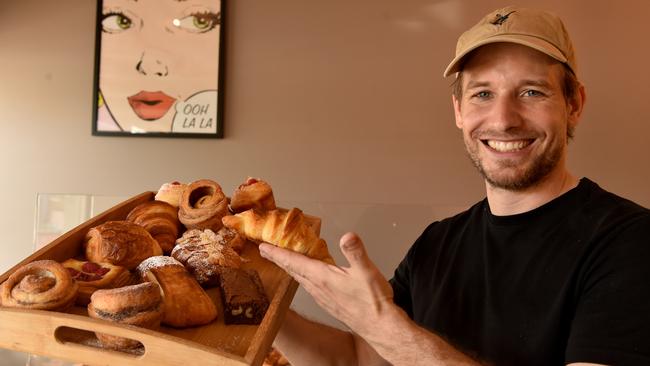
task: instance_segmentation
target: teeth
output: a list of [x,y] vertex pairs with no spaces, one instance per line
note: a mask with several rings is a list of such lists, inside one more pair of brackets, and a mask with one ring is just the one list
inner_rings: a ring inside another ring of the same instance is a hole
[[488,140],[487,143],[491,148],[500,152],[510,152],[519,150],[529,145],[531,143],[525,140],[515,141],[502,141]]

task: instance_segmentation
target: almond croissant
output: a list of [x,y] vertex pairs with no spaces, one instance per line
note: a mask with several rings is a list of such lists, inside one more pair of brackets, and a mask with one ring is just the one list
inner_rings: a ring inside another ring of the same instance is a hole
[[289,249],[333,265],[334,261],[329,253],[326,242],[320,238],[316,234],[308,225],[301,210],[293,207],[290,211],[278,209],[263,212],[252,209],[234,215],[224,216],[222,219],[224,226],[235,230],[250,240],[266,242],[280,247]]

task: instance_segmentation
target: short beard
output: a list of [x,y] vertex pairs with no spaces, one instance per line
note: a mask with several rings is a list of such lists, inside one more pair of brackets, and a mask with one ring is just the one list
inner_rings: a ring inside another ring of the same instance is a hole
[[[490,175],[484,168],[476,151],[473,151],[466,142],[466,148],[467,154],[473,164],[486,181],[493,187],[511,191],[522,191],[532,187],[543,181],[548,175],[559,163],[562,157],[563,150],[562,145],[556,147],[547,154],[536,159],[529,168],[518,174],[507,176],[500,176]],[[515,168],[516,164],[506,161],[501,164],[502,168]]]

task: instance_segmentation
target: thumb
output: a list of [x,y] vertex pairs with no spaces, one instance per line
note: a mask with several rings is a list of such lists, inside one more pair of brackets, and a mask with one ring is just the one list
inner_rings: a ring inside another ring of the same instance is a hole
[[368,268],[373,266],[368,256],[362,241],[358,235],[350,232],[343,235],[340,240],[340,246],[341,250],[351,267],[357,267]]

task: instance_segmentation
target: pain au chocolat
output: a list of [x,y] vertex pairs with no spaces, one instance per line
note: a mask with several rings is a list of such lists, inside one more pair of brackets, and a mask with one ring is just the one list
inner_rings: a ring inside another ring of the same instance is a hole
[[89,230],[86,236],[84,244],[86,258],[91,261],[96,263],[105,262],[124,267],[130,270],[138,266],[144,259],[162,254],[162,250],[157,242],[149,233],[146,229],[139,225],[128,221],[108,221]]

